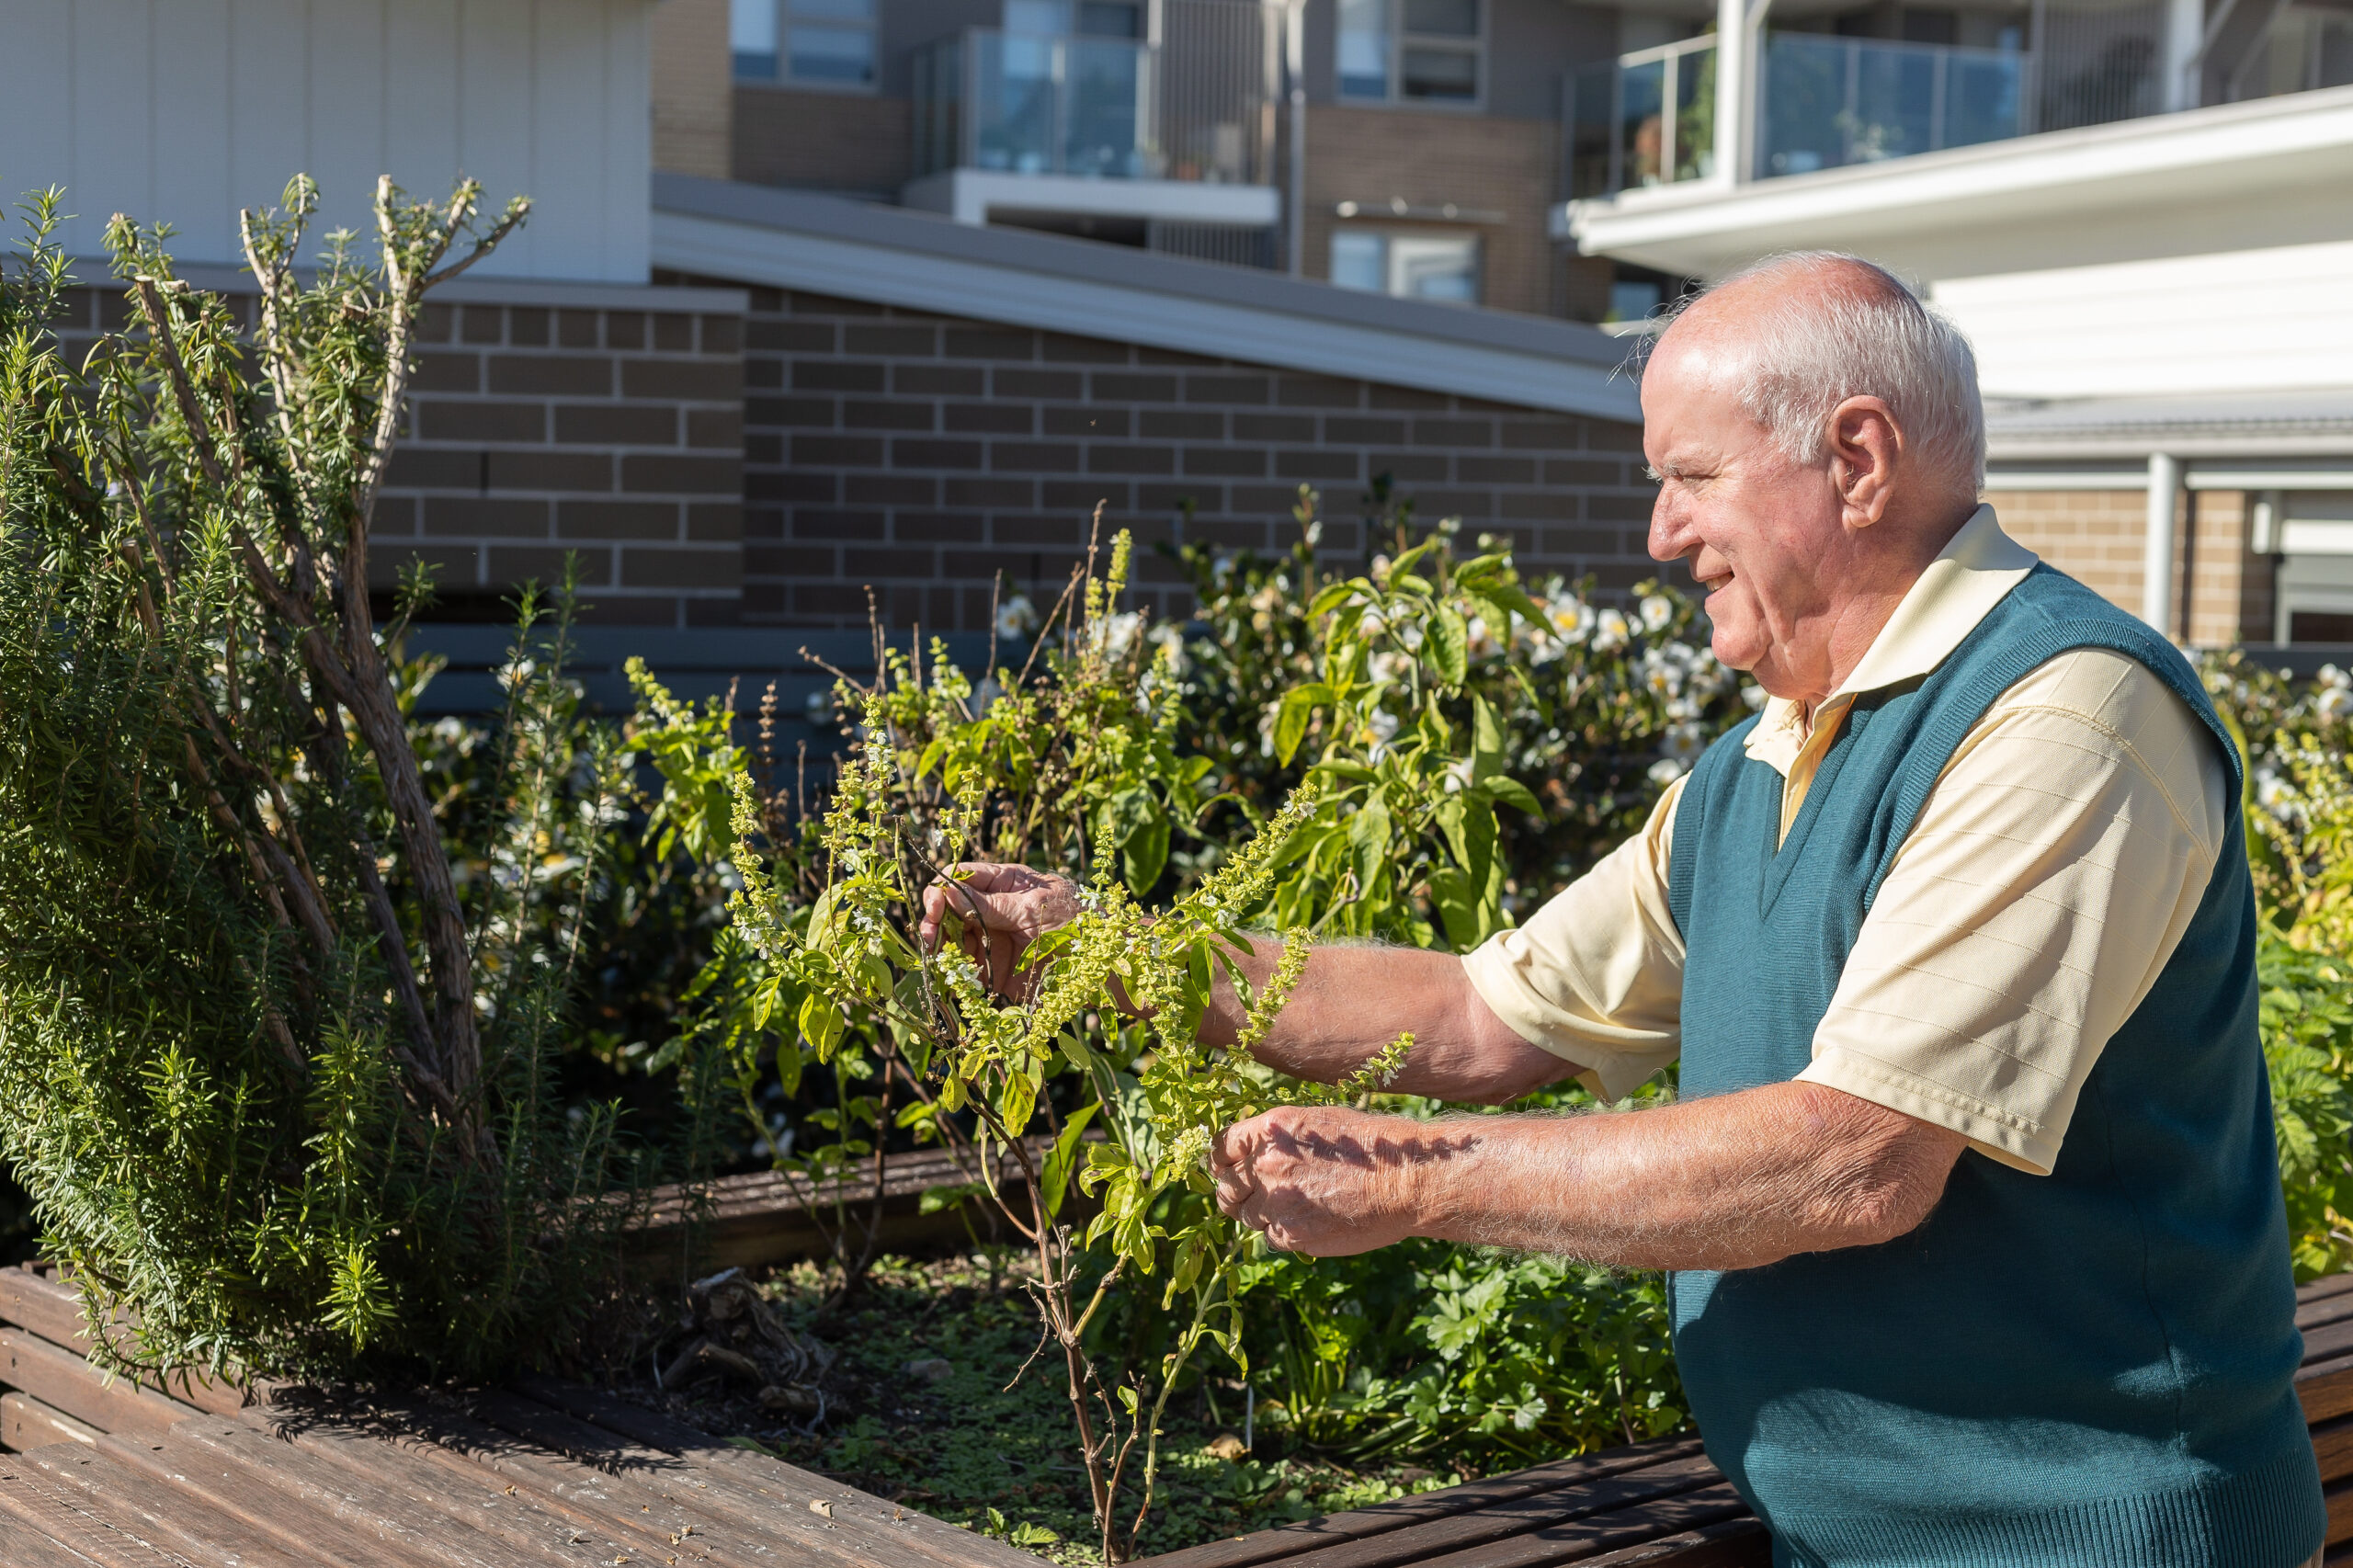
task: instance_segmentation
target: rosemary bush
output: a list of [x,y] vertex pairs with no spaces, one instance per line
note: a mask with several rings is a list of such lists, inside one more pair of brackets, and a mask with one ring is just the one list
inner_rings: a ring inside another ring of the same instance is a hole
[[316,191],[298,177],[280,212],[243,215],[257,305],[249,328],[225,301],[175,281],[162,233],[116,219],[107,240],[135,322],[70,367],[49,329],[66,278],[54,193],[35,201],[24,258],[0,280],[0,1147],[36,1204],[48,1254],[70,1268],[97,1324],[101,1363],[343,1372],[375,1366],[482,1371],[556,1345],[598,1272],[590,1258],[627,1215],[632,1174],[608,1112],[566,1116],[555,1066],[578,971],[582,912],[597,869],[549,846],[594,846],[620,813],[626,782],[617,741],[577,722],[575,693],[559,678],[564,623],[526,605],[489,780],[467,826],[483,872],[462,886],[407,724],[415,681],[369,613],[369,517],[402,417],[412,330],[426,290],[474,263],[525,217],[523,202],[485,220],[471,182],[443,203],[414,203],[382,182],[372,246],[330,235],[307,281],[293,267]]

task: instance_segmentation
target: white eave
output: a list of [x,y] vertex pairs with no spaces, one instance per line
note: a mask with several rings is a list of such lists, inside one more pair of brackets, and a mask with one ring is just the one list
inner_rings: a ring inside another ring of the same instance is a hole
[[653,248],[654,267],[713,281],[785,289],[1210,357],[1629,423],[1640,422],[1638,391],[1624,367],[1628,346],[1578,324],[1356,292],[1244,267],[1220,266],[1054,235],[959,224],[940,216],[801,192],[658,173],[654,180]]
[[1764,253],[1803,248],[1855,249],[1913,274],[1928,278],[2015,271],[2203,249],[2231,250],[2343,237],[2353,165],[2353,86],[2223,105],[1740,185],[1701,181],[1626,191],[1612,199],[1568,202],[1552,212],[1554,237],[1574,240],[1580,250],[1690,276],[1716,276]]

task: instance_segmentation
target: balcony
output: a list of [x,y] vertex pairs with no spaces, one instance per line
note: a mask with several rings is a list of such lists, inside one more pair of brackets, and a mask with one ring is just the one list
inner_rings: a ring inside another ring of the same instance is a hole
[[1271,46],[1265,12],[1246,0],[1162,0],[1156,40],[973,28],[926,46],[915,57],[914,120],[916,176],[903,199],[971,222],[1129,225],[1154,248],[1197,254],[1217,249],[1218,231],[1269,229],[1279,215],[1279,196],[1269,178],[1270,109],[1264,77]]
[[[1765,36],[1754,112],[1758,177],[1803,174],[2018,137],[2029,131],[2034,61],[2019,51],[1891,42],[1795,32]],[[1716,40],[1703,38],[1634,53],[1580,72],[1574,78],[1571,195],[1578,199],[1606,198],[1625,190],[1712,178],[1715,173]]]

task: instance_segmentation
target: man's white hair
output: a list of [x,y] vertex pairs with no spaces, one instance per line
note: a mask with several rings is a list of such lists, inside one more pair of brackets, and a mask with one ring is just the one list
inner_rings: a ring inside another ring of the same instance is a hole
[[1955,493],[1972,502],[1983,489],[1985,461],[1984,417],[1973,351],[1961,330],[1888,270],[1851,254],[1811,250],[1763,257],[1682,303],[1675,313],[1732,284],[1806,272],[1826,273],[1818,288],[1786,290],[1773,304],[1741,317],[1738,338],[1746,351],[1737,387],[1743,407],[1794,461],[1812,464],[1823,455],[1830,413],[1848,397],[1875,396],[1885,401],[1926,472],[1949,478]]

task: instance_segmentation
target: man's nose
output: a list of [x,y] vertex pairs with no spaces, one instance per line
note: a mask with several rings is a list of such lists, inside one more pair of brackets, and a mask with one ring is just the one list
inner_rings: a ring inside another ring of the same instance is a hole
[[1647,551],[1654,559],[1663,562],[1670,562],[1688,553],[1693,546],[1686,518],[1663,486],[1654,502],[1646,543]]

